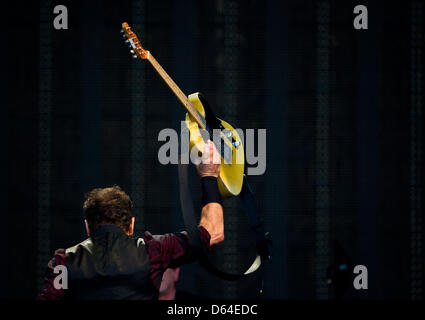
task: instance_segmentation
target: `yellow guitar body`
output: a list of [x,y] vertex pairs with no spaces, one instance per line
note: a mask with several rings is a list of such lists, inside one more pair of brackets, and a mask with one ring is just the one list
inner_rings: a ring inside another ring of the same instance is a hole
[[[231,141],[230,142],[222,132],[220,134],[229,151],[231,150],[232,160],[229,164],[221,155],[221,163],[220,174],[218,180],[218,185],[221,195],[225,197],[237,196],[241,191],[243,182],[244,168],[244,152],[241,139],[237,131],[228,123],[220,119],[223,128],[231,132],[232,134],[233,141],[237,141],[239,146],[235,147]],[[198,124],[189,113],[186,113],[185,121],[190,133],[189,148],[191,152],[202,152],[205,144],[200,132]],[[200,114],[205,118],[206,115],[204,106],[199,98],[199,93],[194,93],[188,96],[189,101],[193,104]],[[192,151],[194,147],[196,149]]]

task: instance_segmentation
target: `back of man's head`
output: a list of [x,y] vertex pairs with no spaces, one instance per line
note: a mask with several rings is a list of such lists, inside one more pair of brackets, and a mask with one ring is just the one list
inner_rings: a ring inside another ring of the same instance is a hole
[[85,196],[85,201],[83,206],[84,216],[91,231],[93,231],[102,225],[109,224],[119,225],[125,232],[129,231],[130,226],[132,222],[132,203],[130,198],[119,186],[115,185],[116,186],[105,188],[96,188],[89,192]]

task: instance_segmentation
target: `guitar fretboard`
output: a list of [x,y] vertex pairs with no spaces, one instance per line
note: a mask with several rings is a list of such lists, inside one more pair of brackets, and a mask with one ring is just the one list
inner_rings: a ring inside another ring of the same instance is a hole
[[157,61],[149,51],[147,58],[151,64],[167,84],[189,113],[195,120],[202,129],[206,129],[206,124],[205,120],[183,92],[171,78],[167,73]]

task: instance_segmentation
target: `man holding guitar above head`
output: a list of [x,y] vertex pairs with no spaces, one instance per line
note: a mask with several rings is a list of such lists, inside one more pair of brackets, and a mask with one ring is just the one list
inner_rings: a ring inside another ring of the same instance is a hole
[[[149,61],[153,67],[186,109],[185,123],[189,131],[189,147],[191,151],[202,151],[202,162],[196,167],[201,178],[202,192],[202,209],[200,223],[196,225],[184,173],[179,166],[180,189],[182,206],[187,232],[154,236],[146,231],[143,239],[132,237],[134,229],[134,218],[132,214],[132,204],[128,195],[117,186],[109,188],[95,189],[88,193],[83,207],[88,239],[71,248],[58,250],[48,266],[43,290],[39,297],[41,299],[157,299],[163,274],[167,268],[175,268],[183,264],[192,262],[199,258],[201,263],[209,272],[226,280],[237,280],[259,269],[263,260],[271,261],[271,240],[268,238],[258,214],[254,197],[244,175],[244,153],[242,141],[237,130],[225,121],[216,117],[203,96],[198,92],[186,96],[149,51],[143,48],[137,36],[125,21],[120,32],[134,57]],[[221,196],[230,197],[238,196],[241,200],[251,228],[255,232],[257,256],[251,266],[242,274],[234,274],[223,272],[210,264],[204,253],[210,251],[213,245],[224,241],[223,210],[221,204]],[[59,265],[65,266],[69,282],[69,289],[63,288],[58,279]],[[214,140],[205,143],[201,130],[205,131]]]
[[[49,262],[46,272],[43,289],[38,298],[42,300],[84,299],[88,300],[137,299],[157,299],[163,274],[167,268],[176,268],[183,264],[194,262],[196,257],[186,232],[153,236],[146,231],[143,238],[133,237],[135,219],[132,213],[132,203],[128,195],[117,186],[107,188],[99,188],[87,193],[83,208],[88,239],[71,248],[56,250],[53,259]],[[214,245],[224,240],[223,212],[220,195],[217,184],[217,178],[220,172],[220,164],[215,164],[213,160],[217,152],[213,143],[209,141],[205,146],[201,163],[196,168],[201,179],[202,191],[202,208],[201,217],[198,228],[201,243],[206,251],[210,251]],[[58,287],[56,280],[58,274],[54,268],[59,265],[66,266],[68,289]]]

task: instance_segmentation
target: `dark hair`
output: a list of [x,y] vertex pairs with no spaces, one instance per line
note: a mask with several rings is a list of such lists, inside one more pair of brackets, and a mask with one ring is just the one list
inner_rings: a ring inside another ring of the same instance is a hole
[[94,231],[98,226],[106,224],[114,224],[120,226],[124,231],[128,231],[131,225],[132,211],[133,206],[130,198],[119,186],[115,185],[113,187],[103,188],[96,188],[89,192],[85,196],[85,201],[83,207],[85,218],[91,231]]

